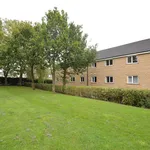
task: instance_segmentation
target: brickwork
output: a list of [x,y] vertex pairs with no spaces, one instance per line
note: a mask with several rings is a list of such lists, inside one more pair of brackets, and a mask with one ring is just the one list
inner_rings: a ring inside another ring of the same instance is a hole
[[[89,71],[88,76],[89,86],[100,86],[104,87],[123,88],[131,88],[146,89],[150,89],[150,54],[139,54],[138,56],[137,54],[138,62],[139,63],[131,64],[127,64],[126,57],[118,58],[113,59],[113,65],[111,66],[106,66],[105,63],[107,61],[101,61],[97,62],[96,68],[90,67],[89,66]],[[76,80],[74,81],[76,82],[69,82],[68,85],[85,86],[87,85],[87,74],[86,72],[81,76],[84,76],[84,82],[80,82],[80,76],[82,75],[75,75]],[[138,76],[139,80],[139,83],[137,84],[128,84],[127,81],[127,77],[129,76]],[[105,77],[108,76],[112,76],[114,80],[114,82],[112,83],[105,83]],[[97,77],[97,81],[96,83],[92,83],[91,80],[92,75]],[[60,85],[60,82],[56,82],[59,83]]]

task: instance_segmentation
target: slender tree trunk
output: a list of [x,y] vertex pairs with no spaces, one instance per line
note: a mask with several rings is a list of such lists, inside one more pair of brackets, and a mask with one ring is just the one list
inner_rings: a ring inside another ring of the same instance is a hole
[[31,75],[32,85],[32,89],[35,90],[34,75],[34,68],[32,64],[31,69]]
[[19,85],[22,86],[22,71],[20,69],[20,74],[19,81]]
[[87,65],[87,86],[89,86],[89,70]]
[[7,82],[7,75],[5,75],[5,85],[6,87],[8,83]]
[[5,81],[4,85],[7,86],[8,82],[7,81],[8,72],[4,71],[4,75]]
[[66,86],[66,81],[67,69],[64,69],[63,80],[63,94],[65,92]]
[[52,74],[52,92],[55,92],[55,70],[56,72],[55,65],[55,61],[53,59],[53,63]]

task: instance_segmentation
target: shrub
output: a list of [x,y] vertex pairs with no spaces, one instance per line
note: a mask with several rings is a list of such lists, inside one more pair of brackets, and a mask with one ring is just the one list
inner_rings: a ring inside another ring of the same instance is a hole
[[[128,89],[110,88],[95,87],[77,86],[66,86],[64,93],[61,85],[56,85],[56,92],[71,95],[78,96],[100,100],[108,101],[122,104],[129,105],[133,106],[140,107],[150,108],[150,91],[148,90],[142,90]],[[43,84],[35,83],[35,86],[36,88],[50,91],[52,90],[52,85],[50,84]],[[31,86],[31,83],[25,83],[25,86]]]
[[[7,79],[8,85],[18,85],[19,83],[19,78],[8,77]],[[0,85],[4,85],[5,83],[5,78],[4,77],[0,77]],[[24,86],[24,83],[29,82],[31,82],[31,80],[26,78],[22,78],[22,83]],[[47,79],[43,81],[45,82],[44,83],[48,84],[52,84],[52,80],[48,79]],[[38,83],[38,79],[35,79],[34,82],[37,83]]]

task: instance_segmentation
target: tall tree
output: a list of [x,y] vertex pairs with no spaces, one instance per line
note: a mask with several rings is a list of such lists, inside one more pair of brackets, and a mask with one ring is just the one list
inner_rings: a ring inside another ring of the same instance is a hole
[[43,38],[41,32],[41,25],[40,23],[36,23],[36,24],[30,26],[29,33],[31,34],[29,40],[27,44],[26,51],[26,55],[27,65],[30,69],[32,84],[33,91],[35,89],[34,78],[34,72],[37,66],[40,64],[45,63],[43,62],[44,58],[43,60],[44,55],[43,52],[44,54],[43,42]]
[[67,12],[66,14],[63,10],[61,11],[57,10],[57,8],[54,8],[54,10],[49,10],[45,15],[43,18],[43,25],[44,33],[43,31],[45,38],[45,48],[47,55],[47,61],[51,69],[52,75],[52,91],[55,92],[55,82],[56,66],[58,63],[60,55],[61,49],[62,39],[61,39],[63,32],[67,25]]
[[11,48],[12,38],[12,34],[13,22],[14,21],[5,19],[0,21],[0,31],[1,29],[0,34],[0,67],[3,71],[3,72],[5,79],[5,85],[7,85],[7,77],[11,69],[13,69],[14,65],[14,54],[13,54],[14,52],[12,46]]
[[16,25],[15,30],[14,29],[12,34],[13,36],[13,42],[12,47],[14,47],[15,51],[15,64],[16,68],[15,69],[19,74],[20,77],[19,84],[22,85],[22,78],[23,72],[24,74],[27,66],[26,63],[26,57],[27,45],[29,42],[29,40],[32,36],[32,27],[30,22],[22,21],[15,21]]
[[70,23],[66,29],[65,29],[61,39],[62,40],[61,45],[62,43],[61,48],[62,50],[60,56],[60,62],[59,60],[60,67],[63,71],[63,90],[65,90],[65,88],[67,81],[67,77],[73,72],[74,74],[83,73],[89,64],[93,62],[94,61],[96,48],[94,45],[94,47],[92,46],[87,48],[87,34],[84,34],[82,30],[82,26],[78,25],[73,24],[75,23]]

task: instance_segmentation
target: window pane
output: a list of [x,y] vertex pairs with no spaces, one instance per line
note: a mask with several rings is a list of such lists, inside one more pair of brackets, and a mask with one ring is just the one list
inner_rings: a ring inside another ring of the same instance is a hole
[[75,81],[75,77],[71,77],[71,81]]
[[128,57],[128,63],[131,63],[131,57],[132,56]]
[[139,62],[137,60],[137,56],[133,56],[133,63]]
[[105,77],[107,78],[107,83],[109,83],[109,77]]
[[132,76],[128,76],[128,83],[132,83]]
[[95,77],[95,82],[97,82],[97,77]]
[[96,63],[92,63],[92,67],[96,67]]
[[81,82],[84,82],[84,77],[81,77]]
[[138,76],[133,76],[133,83],[137,84],[138,82]]
[[110,82],[113,82],[113,77],[110,77]]
[[106,64],[108,67],[109,63],[109,60],[106,60]]
[[110,65],[113,65],[113,60],[110,60]]

